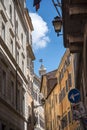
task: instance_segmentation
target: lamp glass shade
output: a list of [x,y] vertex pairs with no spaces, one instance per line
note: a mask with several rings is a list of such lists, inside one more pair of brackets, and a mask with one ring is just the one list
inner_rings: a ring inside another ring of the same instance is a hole
[[55,18],[52,23],[53,23],[53,24],[55,31],[56,32],[60,32],[61,30],[62,24],[62,20],[58,18]]

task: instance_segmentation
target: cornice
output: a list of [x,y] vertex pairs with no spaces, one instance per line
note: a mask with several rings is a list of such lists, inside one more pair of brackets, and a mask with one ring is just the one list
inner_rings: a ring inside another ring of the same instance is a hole
[[26,7],[25,10],[25,14],[29,25],[32,32],[34,30],[31,18],[29,15],[28,9]]

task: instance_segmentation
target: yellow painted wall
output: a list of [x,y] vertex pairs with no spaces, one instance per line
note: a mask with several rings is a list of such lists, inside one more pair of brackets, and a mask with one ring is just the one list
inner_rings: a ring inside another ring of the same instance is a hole
[[[62,118],[66,115],[67,115],[67,123],[66,128],[65,126],[63,130],[74,130],[78,127],[78,123],[77,122],[72,120],[71,104],[70,103],[68,99],[68,94],[69,90],[73,88],[74,86],[74,77],[73,60],[73,56],[69,56],[71,57],[70,64],[68,64],[65,71],[64,71],[62,79],[61,79],[59,83],[59,76],[61,72],[62,68],[63,70],[64,65],[67,60],[68,55],[71,54],[67,50],[63,57],[56,73],[55,77],[57,77],[58,81],[57,85],[54,88],[46,100],[44,108],[45,108],[45,116],[46,130],[60,130],[59,127],[59,126],[61,127],[62,126],[61,123]],[[46,76],[43,76],[43,82],[42,89],[46,97],[47,92],[46,85],[47,81],[46,80]],[[72,85],[70,86],[68,86],[68,91],[66,91],[66,81],[68,78],[68,74],[71,73]],[[63,99],[62,99],[60,103],[59,100],[59,96],[63,88],[65,89],[65,95]],[[70,120],[72,121],[68,122],[69,119],[68,118],[68,113],[70,110]],[[45,88],[44,90],[44,86]],[[64,121],[63,122],[64,124]]]

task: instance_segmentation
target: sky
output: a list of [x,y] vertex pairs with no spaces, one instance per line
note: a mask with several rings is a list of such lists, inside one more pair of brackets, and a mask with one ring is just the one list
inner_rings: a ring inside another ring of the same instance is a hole
[[43,63],[47,71],[48,72],[52,71],[58,68],[60,62],[63,55],[65,51],[65,49],[63,43],[63,36],[61,35],[58,37],[54,30],[54,28],[52,24],[53,19],[58,15],[52,2],[52,0],[41,0],[40,5],[40,7],[38,11],[37,12],[34,6],[33,8],[33,0],[26,0],[26,5],[29,11],[29,15],[31,16],[32,22],[34,29],[34,31],[32,33],[32,39],[33,49],[35,57],[34,64],[34,73],[38,75],[39,77],[39,72],[38,72],[41,65],[41,62],[40,64],[39,59],[43,59]]

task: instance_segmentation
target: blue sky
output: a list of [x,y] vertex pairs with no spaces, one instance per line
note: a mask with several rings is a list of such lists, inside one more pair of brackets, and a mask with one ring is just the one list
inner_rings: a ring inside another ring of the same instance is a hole
[[36,13],[35,7],[33,7],[33,0],[26,0],[27,4],[27,9],[28,7],[29,11],[32,21],[34,27],[34,31],[32,33],[33,41],[33,45],[34,53],[36,58],[34,62],[34,72],[38,75],[39,75],[38,71],[40,67],[41,63],[40,64],[39,59],[43,59],[43,63],[48,72],[52,71],[58,68],[58,66],[65,51],[65,49],[63,45],[63,37],[61,36],[57,37],[57,35],[54,30],[52,23],[52,19],[53,20],[56,15],[57,17],[57,13],[53,5],[52,0],[41,0],[40,7],[38,11]]

